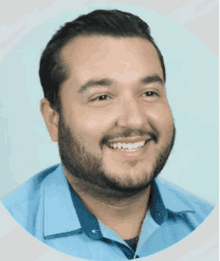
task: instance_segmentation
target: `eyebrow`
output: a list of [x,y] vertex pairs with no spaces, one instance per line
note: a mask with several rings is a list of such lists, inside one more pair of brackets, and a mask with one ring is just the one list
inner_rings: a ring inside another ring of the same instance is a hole
[[88,89],[93,87],[104,86],[108,87],[108,86],[112,85],[115,81],[112,79],[106,78],[102,78],[104,79],[92,79],[88,81],[84,84],[82,85],[78,91],[78,93],[82,94],[84,92]]
[[[84,84],[83,84],[77,92],[80,94],[81,94],[87,90],[87,89],[102,86],[108,87],[115,83],[115,80],[108,78],[103,78],[101,79],[93,79],[89,80]],[[155,74],[156,75],[147,76],[142,78],[140,81],[143,84],[147,84],[157,82],[161,84],[162,85],[164,85],[164,81],[163,80],[159,75]]]
[[141,83],[146,84],[157,82],[161,84],[162,85],[164,85],[164,81],[163,80],[159,75],[155,74],[155,75],[145,77],[141,79]]

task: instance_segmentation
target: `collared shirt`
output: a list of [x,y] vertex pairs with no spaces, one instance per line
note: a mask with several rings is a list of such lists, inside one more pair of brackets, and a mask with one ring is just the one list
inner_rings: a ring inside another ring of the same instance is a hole
[[161,179],[156,178],[154,182],[154,192],[152,204],[144,219],[136,250],[135,253],[130,246],[115,233],[94,217],[83,204],[79,198],[69,186],[67,181],[61,163],[43,171],[36,175],[16,190],[1,200],[3,204],[18,223],[39,240],[53,248],[72,256],[93,260],[126,260],[144,257],[153,254],[166,248],[178,242],[192,232],[195,228],[199,226],[210,213],[214,207],[202,200],[201,200]]

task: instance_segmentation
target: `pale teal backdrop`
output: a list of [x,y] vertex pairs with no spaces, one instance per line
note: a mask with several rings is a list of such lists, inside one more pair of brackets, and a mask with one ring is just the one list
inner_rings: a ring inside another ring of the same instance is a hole
[[217,61],[205,45],[194,35],[175,21],[161,14],[139,7],[121,4],[107,5],[100,4],[67,11],[41,24],[29,33],[9,52],[0,66],[0,100],[3,111],[1,115],[0,142],[1,163],[0,188],[0,198],[12,191],[38,172],[60,161],[57,145],[51,141],[39,110],[39,104],[44,95],[39,81],[38,70],[40,56],[49,39],[62,24],[75,18],[80,15],[101,7],[109,9],[115,8],[133,13],[139,16],[149,24],[153,35],[164,57],[167,74],[167,81],[166,86],[170,105],[174,115],[177,132],[176,143],[167,164],[161,173],[161,177],[203,199],[215,205],[218,201],[218,66]]

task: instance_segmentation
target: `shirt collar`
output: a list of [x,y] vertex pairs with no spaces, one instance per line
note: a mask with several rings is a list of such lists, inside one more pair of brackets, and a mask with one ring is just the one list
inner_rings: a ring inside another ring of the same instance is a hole
[[71,192],[72,201],[73,201],[76,211],[77,214],[83,231],[86,235],[93,239],[98,239],[102,237],[98,221],[95,216],[92,215],[89,211],[84,205],[79,198],[75,192],[74,194],[74,192],[70,186],[69,185],[69,189]]
[[[46,178],[44,186],[44,235],[46,239],[72,235],[84,231],[91,239],[97,239],[102,237],[97,219],[89,212],[77,196],[69,186],[67,181],[61,163],[57,169]],[[193,211],[187,203],[179,199],[177,194],[167,188],[160,179],[156,178],[153,184],[151,191],[151,196],[149,201],[152,205],[150,210],[152,218],[160,225],[167,219],[167,210],[177,213],[189,211]]]
[[168,182],[167,182],[160,178],[156,178],[155,181],[155,187],[157,192],[155,194],[155,200],[159,202],[162,202],[165,208],[170,211],[177,214],[180,214],[184,212],[192,212],[194,213],[195,211],[193,207],[190,202],[189,193],[187,193],[175,186],[174,186]]
[[59,165],[57,169],[53,172],[47,176],[44,186],[44,237],[50,239],[48,238],[53,238],[77,233],[81,230],[81,226],[75,209],[73,203],[67,181],[62,168],[62,165]]
[[160,225],[166,220],[167,216],[167,211],[164,204],[158,188],[157,184],[154,179],[154,181],[152,182],[150,194],[148,205],[151,215],[155,222]]

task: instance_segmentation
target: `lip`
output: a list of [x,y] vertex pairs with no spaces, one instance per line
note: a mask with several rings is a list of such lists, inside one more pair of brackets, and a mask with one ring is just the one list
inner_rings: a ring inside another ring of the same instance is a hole
[[140,137],[141,136],[137,137],[123,138],[120,138],[108,141],[108,145],[110,143],[135,143],[145,141],[150,140],[150,138],[146,136]]

